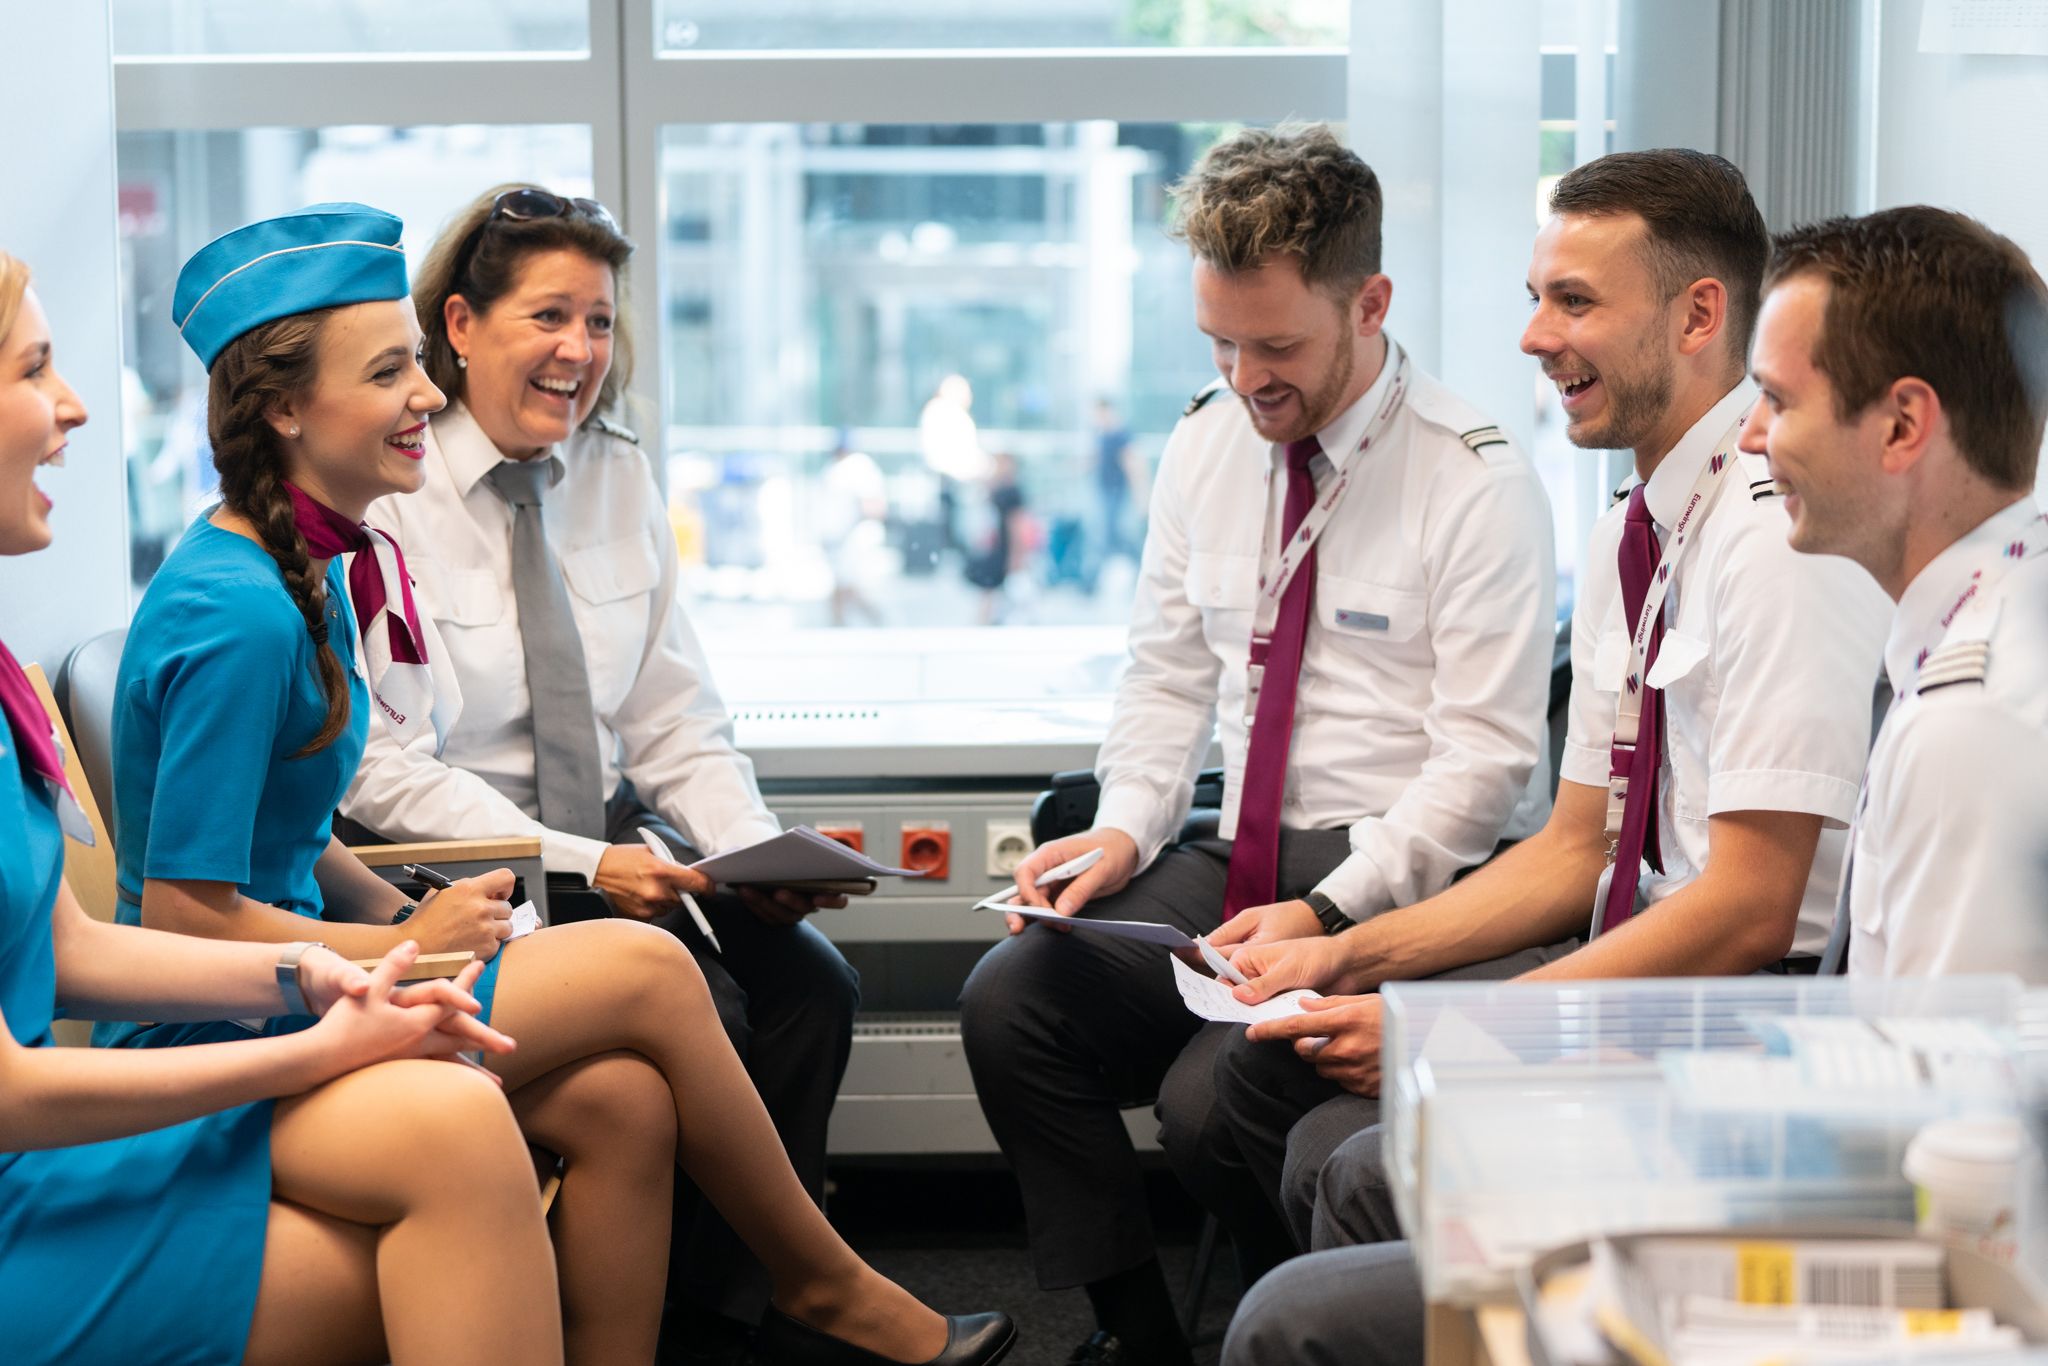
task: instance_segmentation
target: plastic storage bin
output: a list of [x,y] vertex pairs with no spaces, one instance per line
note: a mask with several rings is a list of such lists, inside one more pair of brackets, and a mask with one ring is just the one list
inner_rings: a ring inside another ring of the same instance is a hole
[[1539,1251],[1600,1233],[1714,1228],[1838,1219],[1913,1219],[1912,1189],[1900,1170],[1905,1146],[1924,1122],[1957,1114],[2014,1114],[2029,1071],[2020,982],[2011,977],[1879,980],[1762,977],[1577,983],[1396,984],[1383,989],[1387,1157],[1401,1221],[1414,1245],[1426,1294],[1434,1301],[1475,1302],[1510,1294],[1515,1272]]

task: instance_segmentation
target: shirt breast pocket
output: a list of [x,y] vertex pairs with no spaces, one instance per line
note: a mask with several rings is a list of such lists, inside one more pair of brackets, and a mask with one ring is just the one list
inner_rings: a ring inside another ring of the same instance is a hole
[[1247,650],[1257,593],[1257,561],[1255,556],[1208,551],[1191,551],[1184,580],[1189,603],[1201,611],[1205,637],[1212,646],[1241,653]]
[[415,557],[415,581],[417,603],[438,622],[460,627],[479,627],[493,625],[504,616],[504,601],[495,577],[488,571],[451,569],[432,561],[421,562]]
[[650,595],[659,583],[661,566],[648,536],[639,534],[565,553],[560,563],[572,594],[595,706],[608,714],[622,703],[633,682],[653,627],[650,617]]
[[1431,653],[1426,629],[1427,607],[1423,592],[1354,578],[1320,574],[1316,586],[1316,613],[1319,627],[1344,660],[1356,659],[1380,666],[1410,666],[1428,661]]

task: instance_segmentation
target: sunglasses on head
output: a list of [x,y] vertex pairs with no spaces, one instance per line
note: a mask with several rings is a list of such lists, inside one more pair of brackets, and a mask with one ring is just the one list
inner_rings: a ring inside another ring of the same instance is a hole
[[522,222],[554,217],[584,216],[616,231],[618,226],[611,212],[600,202],[586,198],[566,198],[535,187],[525,187],[506,191],[496,196],[488,221],[500,219]]
[[501,220],[522,223],[555,218],[583,217],[615,233],[621,231],[611,212],[601,203],[593,199],[564,197],[536,187],[523,187],[505,191],[494,198],[490,213],[463,244],[453,278],[459,282],[467,281],[469,266],[481,238],[493,223]]

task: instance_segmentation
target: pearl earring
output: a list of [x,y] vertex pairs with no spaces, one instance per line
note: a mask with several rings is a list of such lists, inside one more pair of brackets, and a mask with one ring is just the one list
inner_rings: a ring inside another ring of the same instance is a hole
[[456,363],[459,369],[466,369],[468,365],[467,356],[457,356]]
[[296,424],[289,428],[288,436],[292,438],[297,438],[300,434],[300,429]]

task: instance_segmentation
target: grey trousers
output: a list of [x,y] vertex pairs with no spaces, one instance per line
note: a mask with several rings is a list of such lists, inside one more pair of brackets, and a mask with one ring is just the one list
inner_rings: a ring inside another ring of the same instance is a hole
[[[989,950],[969,976],[961,995],[963,1041],[983,1112],[1021,1187],[1037,1277],[1046,1290],[1084,1285],[1144,1264],[1156,1255],[1140,1166],[1119,1111],[1154,1100],[1166,1072],[1202,1024],[1181,1002],[1164,951],[1132,941],[1034,926]],[[1229,844],[1201,839],[1171,848],[1123,891],[1090,904],[1084,916],[1172,924],[1193,937],[1220,924]],[[1281,831],[1278,897],[1302,896],[1349,854],[1348,831]]]
[[1284,1264],[1260,1280],[1243,1298],[1229,1327],[1220,1366],[1416,1366],[1424,1360],[1426,1307],[1415,1266],[1406,1243],[1384,1243],[1315,1252]]
[[[1248,1281],[1315,1245],[1313,1224],[1321,1217],[1341,1228],[1383,1228],[1383,1233],[1343,1238],[1344,1243],[1400,1236],[1384,1181],[1352,1180],[1342,1166],[1323,1179],[1332,1154],[1380,1121],[1378,1098],[1358,1096],[1321,1077],[1285,1043],[1251,1043],[1242,1026],[1211,1024],[1179,1058],[1160,1089],[1162,1143],[1178,1177],[1233,1236]],[[1578,947],[1576,939],[1445,972],[1433,980],[1498,981],[1526,973]]]

